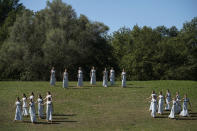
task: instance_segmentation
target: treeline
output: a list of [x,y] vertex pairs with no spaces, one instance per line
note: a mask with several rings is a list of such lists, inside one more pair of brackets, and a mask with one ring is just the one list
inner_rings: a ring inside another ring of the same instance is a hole
[[66,67],[69,71],[69,80],[76,80],[77,70],[79,66],[81,66],[85,76],[85,80],[89,80],[89,74],[91,66],[95,66],[97,71],[97,80],[102,80],[102,72],[106,66],[108,68],[114,67],[116,71],[117,80],[123,67],[125,68],[128,80],[147,80],[170,79],[176,79],[197,80],[197,17],[194,18],[189,22],[184,23],[182,29],[178,30],[175,26],[168,28],[164,26],[160,26],[154,29],[144,26],[143,28],[136,25],[132,29],[126,28],[122,28],[110,35],[107,34],[109,28],[105,25],[103,23],[91,21],[84,15],[77,16],[73,8],[59,0],[48,1],[46,8],[37,12],[34,12],[27,9],[21,4],[19,4],[19,0],[4,0],[0,2],[0,80],[49,80],[50,70],[53,65],[56,69],[56,76],[58,80],[62,80],[62,73]]

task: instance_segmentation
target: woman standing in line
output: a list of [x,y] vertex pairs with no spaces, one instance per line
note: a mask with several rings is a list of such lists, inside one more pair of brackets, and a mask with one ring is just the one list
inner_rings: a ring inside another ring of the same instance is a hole
[[16,110],[15,117],[14,121],[20,120],[21,122],[22,118],[22,113],[21,106],[21,102],[19,97],[17,97],[16,100],[15,104],[16,106]]
[[38,103],[38,116],[41,120],[43,117],[43,100],[41,95],[39,93],[37,101]]
[[160,95],[158,96],[159,98],[158,111],[159,114],[163,114],[163,108],[164,100],[164,96],[162,95],[162,91],[160,91]]
[[170,110],[170,104],[171,98],[171,94],[169,90],[170,89],[167,89],[166,96],[166,105],[165,110]]
[[25,94],[23,94],[23,99],[22,97],[23,104],[22,108],[23,106],[22,110],[23,108],[22,115],[24,116],[28,116],[28,108],[27,110],[28,107],[27,102],[27,98]]
[[126,73],[124,69],[123,70],[121,75],[122,77],[122,87],[126,87]]
[[63,88],[67,88],[68,86],[68,73],[66,68],[63,74]]
[[83,85],[83,73],[81,67],[79,67],[78,74],[78,82],[77,86],[80,87],[84,86]]
[[53,110],[53,106],[50,96],[47,101],[47,102],[44,103],[47,105],[46,112],[46,121],[49,122],[49,120],[52,124],[52,116]]
[[103,72],[103,87],[108,87],[108,73],[106,67],[105,70]]
[[30,105],[29,111],[31,122],[34,123],[36,122],[36,116],[35,105],[33,99],[30,99],[29,107]]
[[153,89],[151,96],[148,98],[146,99],[151,99],[151,103],[149,109],[149,111],[152,111],[152,100],[155,96],[156,98],[156,94],[154,90]]
[[55,68],[53,66],[51,70],[50,80],[50,84],[51,86],[55,86],[56,79],[55,76]]
[[115,72],[113,68],[114,67],[111,67],[110,74],[110,84],[113,85],[114,85],[115,81]]
[[152,105],[152,107],[151,110],[152,108],[151,115],[154,119],[156,117],[157,103],[156,97],[155,95],[151,101]]
[[92,85],[96,85],[96,71],[94,66],[93,66],[90,72],[90,76],[91,80],[90,78],[90,84]]
[[185,116],[183,117],[189,116],[188,108],[187,104],[189,103],[191,109],[191,104],[189,100],[189,99],[185,93],[183,100],[183,105],[182,110],[180,114],[180,116]]
[[172,119],[176,118],[175,117],[176,106],[177,102],[176,104],[176,98],[173,98],[172,102],[172,106],[170,114],[168,117]]

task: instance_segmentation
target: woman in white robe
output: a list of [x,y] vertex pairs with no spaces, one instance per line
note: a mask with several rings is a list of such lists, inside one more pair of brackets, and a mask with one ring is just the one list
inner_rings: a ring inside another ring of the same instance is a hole
[[39,94],[37,101],[38,105],[38,116],[41,120],[43,117],[43,110],[44,106],[43,105],[43,100],[41,95]]
[[151,105],[152,107],[151,110],[152,108],[151,115],[154,119],[156,117],[157,103],[156,97],[155,95],[151,101],[152,105]]
[[162,91],[160,91],[160,95],[158,96],[159,100],[158,107],[158,114],[163,114],[163,110],[164,106],[163,108],[164,102],[164,96],[162,95]]
[[46,108],[46,118],[47,122],[51,121],[52,123],[52,118],[53,108],[53,104],[50,97],[49,97],[46,103],[45,103],[47,107]]
[[90,76],[91,80],[90,78],[90,84],[92,85],[96,85],[96,71],[94,66],[93,66],[90,72]]
[[35,123],[36,121],[36,114],[35,105],[33,99],[31,99],[29,105],[30,106],[29,109],[30,118],[32,123]]
[[22,118],[22,114],[21,105],[22,107],[20,99],[18,96],[15,103],[16,107],[15,117],[14,121],[20,120],[21,122]]
[[113,66],[110,71],[110,84],[113,85],[115,84],[115,72],[113,68]]
[[176,118],[175,117],[176,107],[177,102],[176,104],[176,98],[173,98],[172,102],[172,106],[170,114],[168,117],[172,119]]
[[170,110],[170,104],[171,98],[171,94],[169,90],[170,89],[167,89],[166,96],[166,105],[165,110]]
[[63,88],[67,88],[68,86],[68,73],[66,68],[63,74]]
[[25,94],[23,94],[23,98],[22,99],[23,103],[22,108],[22,115],[24,116],[28,116],[28,109],[27,98]]
[[155,91],[153,89],[151,96],[147,99],[150,99],[151,101],[149,109],[149,111],[152,111],[152,100],[154,97],[157,97]]
[[185,116],[183,117],[189,116],[188,108],[187,104],[189,104],[190,105],[190,109],[191,108],[191,104],[189,100],[189,97],[188,99],[186,94],[185,93],[183,100],[183,105],[182,110],[180,114],[180,116]]
[[55,86],[56,79],[55,76],[55,68],[53,66],[51,70],[50,80],[50,84],[51,86]]
[[121,75],[122,77],[122,87],[126,87],[126,73],[124,69],[123,70]]
[[106,67],[105,70],[103,72],[103,87],[108,87],[108,73]]
[[78,74],[78,82],[77,86],[80,87],[84,86],[83,85],[83,73],[81,67],[79,67]]

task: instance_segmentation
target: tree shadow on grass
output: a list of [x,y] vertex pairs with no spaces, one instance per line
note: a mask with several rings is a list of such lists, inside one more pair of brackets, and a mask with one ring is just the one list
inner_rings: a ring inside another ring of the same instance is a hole
[[197,120],[197,117],[193,118],[189,117],[178,117],[180,118],[176,118],[176,120]]
[[192,112],[188,114],[197,115],[197,112]]
[[128,86],[128,85],[125,87],[123,88],[145,88],[147,87],[137,86]]
[[53,116],[76,116],[78,114],[53,114]]
[[168,118],[168,116],[157,116],[154,118]]
[[61,122],[77,122],[79,121],[67,120],[56,120],[52,122],[58,122],[56,123]]
[[84,87],[80,87],[72,86],[74,87],[69,87],[65,89],[72,89],[70,90],[75,89],[83,89],[81,90],[86,89],[90,89],[92,88]]

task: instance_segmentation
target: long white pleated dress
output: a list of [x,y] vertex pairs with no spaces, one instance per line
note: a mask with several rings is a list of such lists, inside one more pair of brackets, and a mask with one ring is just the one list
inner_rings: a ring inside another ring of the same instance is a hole
[[126,87],[126,72],[122,72],[122,87]]
[[28,111],[27,98],[25,97],[22,98],[23,103],[22,110],[23,108],[22,113],[23,116],[28,116]]
[[181,102],[180,104],[181,99],[179,95],[176,95],[176,109],[175,113],[178,114],[181,112]]
[[166,105],[165,110],[170,110],[170,103],[171,99],[171,95],[168,91],[166,99]]
[[155,94],[151,94],[151,101],[149,109],[150,112],[152,109],[152,100],[155,98],[153,97],[157,95]]
[[54,86],[56,81],[55,74],[55,70],[51,70],[50,85]]
[[78,82],[77,86],[79,87],[83,86],[83,74],[82,70],[78,70]]
[[64,72],[63,83],[63,88],[67,88],[68,86],[68,73],[66,72]]
[[105,71],[103,73],[103,87],[108,87],[108,73],[109,72]]
[[175,118],[176,105],[177,104],[175,100],[172,101],[172,106],[170,114],[168,117],[173,119],[174,118]]
[[22,115],[21,106],[21,102],[18,101],[15,103],[16,107],[15,120],[22,120]]
[[96,70],[92,69],[90,73],[91,78],[90,81],[91,86],[92,85],[96,85]]
[[110,84],[113,85],[115,84],[115,71],[111,69],[110,72]]
[[32,123],[35,122],[36,122],[36,113],[35,106],[34,102],[30,102],[29,106],[30,105],[29,111],[30,117]]
[[39,98],[37,99],[38,105],[38,115],[41,119],[43,116],[43,100]]
[[152,105],[152,107],[151,110],[152,108],[151,115],[152,117],[156,117],[157,103],[156,99],[153,98],[151,101]]
[[53,111],[52,106],[52,102],[51,101],[47,101],[46,104],[47,104],[46,113],[46,120],[50,120],[51,122],[52,118],[52,115]]
[[180,116],[185,116],[183,117],[188,116],[189,116],[188,107],[187,109],[187,104],[189,101],[189,99],[188,98],[184,98],[182,110],[180,114]]
[[164,106],[163,108],[164,100],[164,96],[162,95],[157,96],[159,97],[158,111],[159,114],[163,114],[163,110]]

